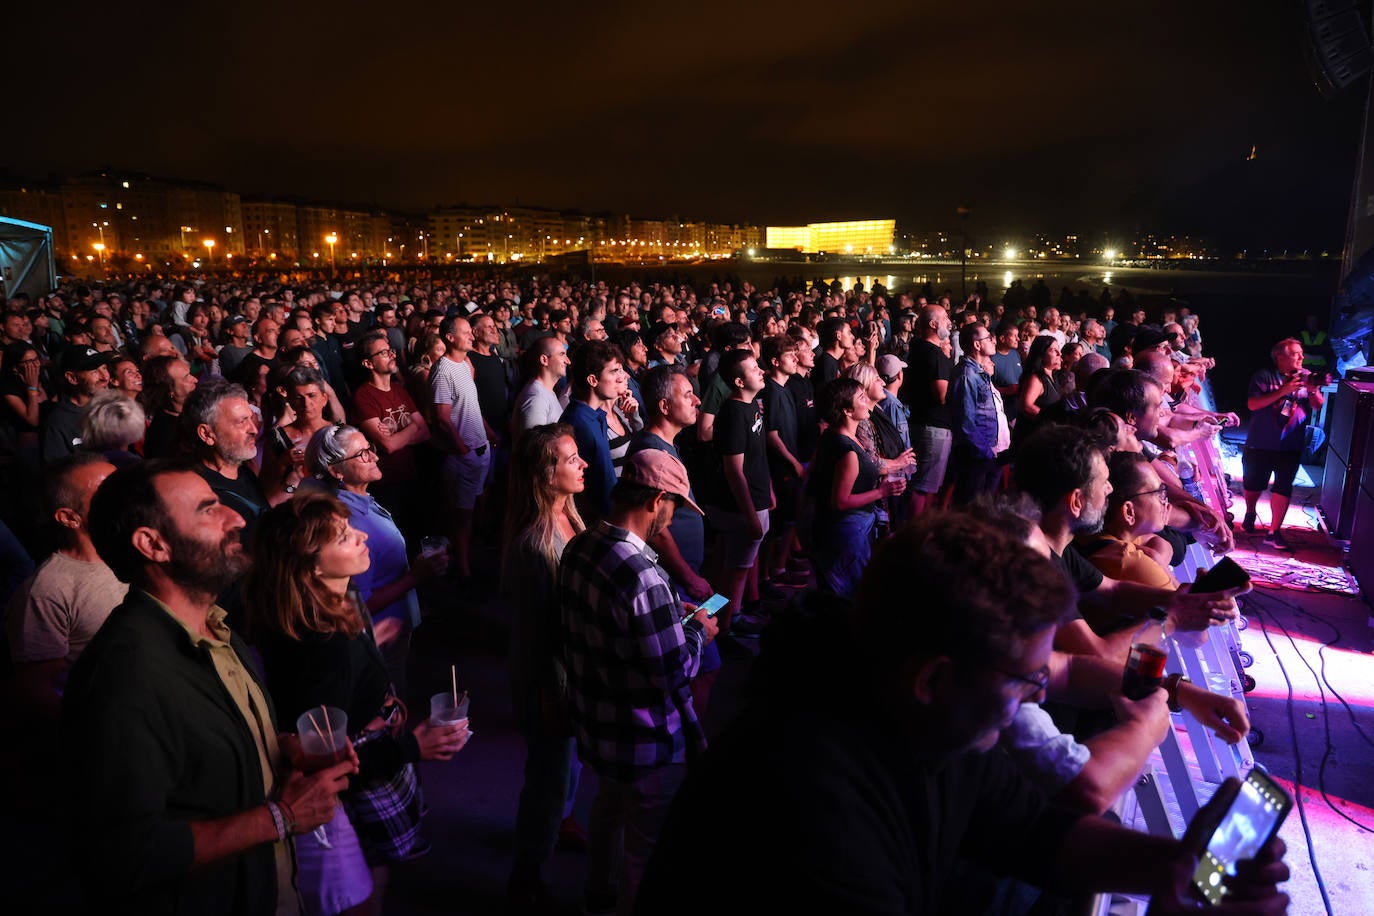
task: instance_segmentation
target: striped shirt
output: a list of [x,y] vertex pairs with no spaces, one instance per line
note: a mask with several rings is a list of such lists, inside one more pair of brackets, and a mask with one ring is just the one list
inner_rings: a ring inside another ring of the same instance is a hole
[[690,697],[689,680],[696,674],[705,642],[703,626],[695,620],[682,624],[683,608],[654,552],[634,533],[604,521],[573,538],[565,549],[559,571],[559,591],[572,712],[582,758],[601,776],[628,782],[664,765],[684,763],[705,748],[705,737]]

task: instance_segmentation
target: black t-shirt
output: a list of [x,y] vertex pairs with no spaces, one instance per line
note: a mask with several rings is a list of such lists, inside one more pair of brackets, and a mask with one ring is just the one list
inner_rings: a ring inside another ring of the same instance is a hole
[[[0,381],[0,396],[9,396],[17,398],[27,408],[28,398],[28,390],[23,380],[16,375],[9,375]],[[38,426],[27,423],[25,419],[20,417],[12,410],[7,407],[4,410],[4,422],[18,432],[38,432]]]
[[814,454],[820,433],[819,424],[820,418],[819,409],[816,403],[815,387],[810,377],[797,374],[789,378],[786,387],[793,396],[798,434],[798,452],[794,453],[804,463],[809,462]]
[[810,476],[810,486],[816,504],[815,518],[818,526],[825,525],[842,516],[873,514],[874,506],[870,504],[856,509],[842,511],[833,509],[831,505],[832,492],[838,465],[847,453],[854,453],[858,461],[858,472],[850,490],[850,495],[871,491],[878,487],[880,479],[878,467],[858,443],[849,437],[839,433],[832,427],[821,434]]
[[1104,579],[1104,575],[1082,556],[1072,543],[1065,548],[1063,555],[1054,554],[1051,550],[1051,558],[1072,582],[1080,595],[1093,591],[1100,587]]
[[506,366],[505,362],[498,354],[483,355],[474,350],[469,355],[481,413],[489,425],[499,433],[506,428],[508,413],[508,396]]
[[177,457],[181,450],[180,415],[161,410],[154,416],[145,434],[143,453],[146,459]]
[[942,380],[948,382],[952,377],[955,363],[940,347],[926,340],[913,341],[908,357],[908,365],[900,395],[901,399],[911,407],[910,423],[912,427],[923,426],[952,428],[952,418],[948,405],[937,403],[931,384]]
[[276,358],[267,359],[254,352],[249,352],[240,360],[233,373],[231,380],[239,383],[250,389],[257,384],[261,366],[267,366],[269,374],[277,365]]
[[838,377],[841,372],[838,360],[823,350],[817,350],[815,365],[812,374],[815,386],[819,388]]
[[[762,395],[764,414],[765,431],[776,431],[788,451],[799,460],[798,449],[797,411],[792,392],[769,376],[765,381],[765,386]],[[768,447],[767,452],[769,468],[775,479],[784,479],[796,476],[791,466],[772,448]]]
[[194,468],[209,484],[222,503],[240,514],[246,524],[243,534],[245,544],[258,517],[269,508],[268,500],[255,474],[246,466],[240,466],[237,478],[230,479],[198,462]]
[[[723,404],[715,422],[713,440],[717,455],[721,457],[743,454],[744,458],[744,471],[754,510],[766,509],[771,503],[770,477],[767,462],[762,404],[758,399],[747,403],[732,397]],[[718,490],[714,503],[720,507],[738,512],[748,511],[751,507],[739,507],[722,471],[718,479]]]

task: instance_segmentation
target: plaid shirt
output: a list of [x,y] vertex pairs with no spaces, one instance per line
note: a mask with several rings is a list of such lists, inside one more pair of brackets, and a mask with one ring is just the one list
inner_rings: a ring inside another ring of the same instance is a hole
[[559,571],[559,591],[572,712],[583,760],[602,776],[628,782],[664,765],[682,763],[705,748],[705,737],[690,698],[689,679],[696,674],[705,642],[703,627],[694,620],[682,625],[683,609],[666,573],[657,565],[657,556],[639,536],[604,521],[573,538],[564,551]]

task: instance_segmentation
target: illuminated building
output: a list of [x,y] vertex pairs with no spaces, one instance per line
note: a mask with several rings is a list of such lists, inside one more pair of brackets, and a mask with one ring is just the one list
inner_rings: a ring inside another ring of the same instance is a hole
[[851,221],[814,223],[798,227],[766,227],[766,247],[770,249],[795,249],[803,253],[823,253],[859,256],[886,256],[894,251],[895,219],[872,219]]

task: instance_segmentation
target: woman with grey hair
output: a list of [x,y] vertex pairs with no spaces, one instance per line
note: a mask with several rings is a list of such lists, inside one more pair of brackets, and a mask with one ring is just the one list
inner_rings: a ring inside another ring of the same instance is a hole
[[86,407],[81,423],[81,441],[83,450],[102,454],[115,467],[124,467],[142,460],[132,449],[145,438],[147,427],[146,413],[136,401],[115,390],[106,390],[97,394]]
[[372,616],[376,641],[398,695],[406,696],[406,669],[411,633],[421,620],[416,587],[418,583],[445,573],[448,563],[447,549],[419,553],[411,565],[404,537],[389,512],[368,493],[369,486],[382,478],[377,452],[360,430],[348,425],[328,425],[316,431],[305,448],[305,464],[310,473],[332,488],[349,513],[351,526],[366,534],[371,556],[369,569],[352,580]]

